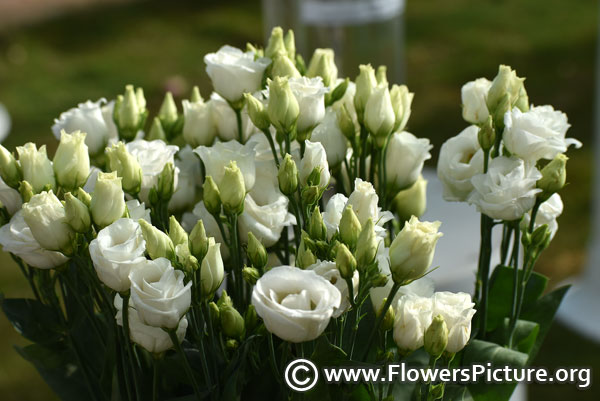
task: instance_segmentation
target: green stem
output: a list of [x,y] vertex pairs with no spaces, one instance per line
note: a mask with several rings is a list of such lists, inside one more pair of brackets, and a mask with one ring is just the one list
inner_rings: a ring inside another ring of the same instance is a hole
[[234,109],[236,116],[238,135],[238,139],[241,144],[244,144],[243,134],[242,121],[241,115],[242,109],[240,108],[234,108]]
[[158,399],[158,360],[155,358],[153,358],[153,374],[152,397],[152,401],[157,401]]
[[[423,383],[424,385],[424,391],[422,391],[421,396],[421,401],[427,401],[428,399],[429,394],[431,386],[431,382],[429,379],[428,381]],[[435,369],[436,362],[438,358],[431,356],[430,357],[429,363],[429,367],[431,370]]]
[[[519,275],[518,262],[519,255],[520,235],[520,231],[518,225],[514,230],[513,253],[512,251],[511,262],[514,270],[513,273],[513,294],[511,306],[511,312],[509,330],[508,346],[512,348],[512,344],[514,332],[519,315],[518,317],[517,313],[517,306],[519,286],[520,279]],[[520,223],[516,223],[517,225]]]
[[133,378],[135,393],[137,401],[141,401],[141,397],[138,380],[138,375],[136,371],[135,366],[133,362],[133,355],[130,338],[129,331],[129,320],[128,316],[129,302],[130,294],[122,294],[123,303],[122,304],[122,312],[123,332],[127,357],[129,364],[131,374]]
[[275,145],[269,129],[264,129],[266,130],[263,130],[264,135],[266,136],[270,146],[273,156],[275,163],[277,168],[279,168],[280,164]]
[[481,221],[480,225],[481,237],[480,252],[479,259],[478,274],[481,284],[481,297],[479,305],[480,317],[480,329],[479,338],[485,338],[486,330],[489,288],[490,261],[491,257],[491,239],[493,220],[485,214],[481,214]]
[[365,349],[363,356],[360,360],[365,360],[368,355],[369,350],[371,346],[376,333],[379,329],[388,309],[392,303],[395,296],[401,286],[400,284],[394,283],[389,293],[383,308],[382,308],[381,312],[377,318],[369,336]]
[[176,329],[168,330],[168,333],[174,346],[176,351],[179,355],[183,363],[185,372],[188,377],[190,381],[197,399],[198,400],[202,400],[202,396],[197,382],[185,353],[182,348],[176,333]]
[[364,126],[365,125],[361,125],[360,138],[361,145],[360,152],[360,158],[359,171],[358,176],[363,179],[366,179],[366,151],[368,139],[368,132]]

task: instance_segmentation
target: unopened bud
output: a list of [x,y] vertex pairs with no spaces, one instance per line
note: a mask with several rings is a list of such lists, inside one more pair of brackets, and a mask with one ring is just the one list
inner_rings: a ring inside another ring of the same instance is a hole
[[189,236],[189,245],[191,253],[199,260],[197,261],[202,261],[207,253],[209,245],[204,225],[202,220],[198,220],[196,224],[192,230]]
[[337,79],[338,71],[337,67],[335,64],[334,50],[327,48],[316,48],[307,68],[306,75],[308,77],[321,77],[325,86],[328,87],[334,85]]
[[433,358],[439,358],[446,348],[448,341],[448,329],[446,323],[441,315],[436,315],[429,326],[426,330],[424,336],[424,348]]
[[340,275],[345,279],[351,279],[353,276],[357,266],[356,261],[354,257],[348,248],[345,244],[340,244],[337,246],[336,265],[337,269],[340,271]]
[[144,239],[146,242],[146,251],[152,260],[163,257],[173,261],[175,257],[175,248],[173,243],[169,236],[153,226],[144,219],[139,219],[138,222],[141,228]]
[[248,237],[247,254],[250,261],[253,267],[261,270],[265,267],[267,263],[268,257],[266,250],[263,244],[256,238],[252,231],[248,232]]
[[303,202],[308,205],[312,205],[316,203],[319,199],[321,195],[321,191],[319,187],[317,186],[307,186],[302,189],[301,193],[301,197]]
[[90,229],[91,221],[89,210],[87,206],[70,193],[66,193],[64,197],[64,204],[66,220],[73,230],[79,233],[86,233]]
[[377,312],[377,316],[380,316],[382,312],[385,314],[381,323],[380,329],[383,333],[392,329],[394,325],[395,315],[394,308],[390,305],[386,311],[384,312],[383,309],[387,300],[387,298],[382,299],[382,304]]
[[394,198],[392,204],[401,221],[408,221],[413,216],[420,217],[425,213],[426,207],[426,197],[427,181],[421,175],[412,186],[399,192]]
[[299,105],[297,100],[292,92],[287,78],[283,77],[275,77],[269,83],[269,102],[267,108],[268,115],[271,122],[277,130],[285,134],[291,133],[296,124],[299,114]]
[[264,51],[266,57],[273,59],[276,55],[281,54],[287,55],[287,50],[285,46],[283,35],[283,29],[278,26],[273,28],[266,47]]
[[377,68],[376,72],[376,76],[377,84],[380,85],[385,85],[387,86],[389,84],[387,78],[387,66],[383,65],[381,65]]
[[360,72],[355,81],[356,83],[356,92],[354,98],[354,104],[357,114],[359,123],[362,123],[366,105],[372,91],[377,85],[377,81],[373,67],[369,64],[367,65],[360,65],[359,68]]
[[219,189],[214,181],[211,176],[206,176],[203,186],[204,198],[203,198],[206,209],[213,215],[218,215],[221,211],[221,199]]
[[141,188],[142,174],[142,170],[137,158],[127,151],[124,142],[118,142],[118,143],[106,148],[106,153],[108,157],[109,167],[112,171],[116,171],[118,176],[122,178],[122,183],[124,191],[131,194],[137,194]]
[[278,177],[279,187],[282,193],[288,196],[292,194],[297,190],[298,184],[298,172],[296,164],[290,155],[286,154],[279,168]]
[[327,233],[327,229],[324,223],[322,216],[318,207],[316,207],[312,213],[310,219],[308,230],[310,237],[314,240],[325,240]]
[[174,137],[177,133],[177,131],[180,119],[176,105],[171,92],[166,92],[163,102],[159,110],[158,117],[160,121],[163,128],[170,138]]
[[284,54],[279,54],[275,56],[272,64],[271,77],[280,77],[297,78],[301,77],[293,62]]
[[20,169],[12,153],[7,150],[4,146],[0,145],[0,176],[4,182],[8,185],[13,188],[18,188],[22,177]]
[[488,151],[494,146],[495,140],[495,131],[493,125],[492,116],[488,116],[487,120],[481,127],[478,132],[478,141],[481,147],[484,151]]
[[254,286],[260,277],[260,273],[257,268],[251,267],[244,267],[242,270],[242,275],[244,279],[250,286]]
[[343,243],[347,245],[352,249],[354,249],[361,231],[361,225],[351,205],[347,205],[342,213],[339,225],[340,238]]
[[306,242],[303,238],[298,249],[296,257],[296,264],[299,268],[304,269],[312,265],[317,262],[317,260],[311,249],[307,246]]
[[377,253],[379,242],[374,230],[374,224],[372,218],[369,218],[363,226],[357,241],[356,253],[356,257],[359,269],[364,269],[372,264],[375,260]]
[[231,161],[225,168],[225,172],[219,186],[220,195],[224,210],[226,213],[241,214],[243,210],[246,193],[244,179],[241,171],[235,161]]
[[335,108],[337,116],[338,125],[344,136],[352,142],[356,136],[356,127],[352,118],[345,104],[343,104],[339,107]]
[[566,165],[568,158],[565,154],[559,154],[541,170],[542,178],[537,181],[536,187],[543,190],[538,196],[540,200],[544,201],[564,187],[566,180]]
[[188,236],[186,232],[174,216],[170,216],[169,221],[169,230],[168,235],[171,240],[175,246],[182,244],[188,245]]
[[26,181],[21,181],[18,188],[19,192],[20,193],[24,203],[29,202],[29,201],[34,194],[32,186]]
[[245,92],[244,97],[246,102],[248,114],[253,124],[259,129],[263,131],[267,130],[270,126],[268,114],[262,102],[250,94]]
[[244,319],[245,323],[245,327],[248,332],[252,332],[258,325],[258,316],[255,309],[254,305],[250,304],[247,309],[245,315]]
[[158,177],[157,190],[159,195],[161,199],[166,200],[170,200],[174,192],[174,176],[175,172],[173,163],[169,162],[164,165],[163,169]]
[[240,314],[234,307],[230,306],[225,306],[220,308],[219,314],[220,318],[221,326],[223,333],[228,337],[236,339],[240,339],[243,337],[245,329],[244,322],[244,318]]
[[158,117],[155,117],[152,122],[152,124],[147,137],[148,138],[144,138],[149,141],[154,140],[161,140],[166,142],[167,140],[167,136],[164,130],[160,120]]

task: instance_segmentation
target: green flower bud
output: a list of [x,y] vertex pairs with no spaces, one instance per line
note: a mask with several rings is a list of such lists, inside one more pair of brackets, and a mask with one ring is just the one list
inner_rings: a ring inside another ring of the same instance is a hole
[[380,273],[374,277],[371,281],[373,287],[377,288],[378,287],[382,287],[386,285],[388,281],[388,276],[384,274]]
[[284,37],[284,44],[287,52],[287,56],[288,56],[290,60],[295,60],[296,53],[295,38],[293,30],[290,29],[289,28]]
[[86,192],[82,189],[84,188],[79,188],[75,191],[74,195],[89,208],[91,205],[91,195]]
[[566,182],[566,165],[568,158],[565,154],[559,154],[541,170],[542,178],[537,181],[536,187],[543,190],[538,196],[541,201],[544,201],[550,198],[550,196],[563,188]]
[[424,213],[426,209],[426,195],[427,181],[420,175],[416,182],[410,188],[400,191],[394,198],[393,203],[393,207],[401,221],[408,221],[412,216],[421,217]]
[[283,77],[276,77],[269,82],[269,100],[267,109],[270,120],[277,130],[287,134],[291,133],[296,124],[299,114],[299,105],[297,100],[292,92],[287,78]]
[[269,117],[267,112],[262,102],[250,94],[245,92],[244,97],[246,102],[248,114],[253,124],[259,129],[263,131],[269,129],[270,125]]
[[152,260],[163,257],[173,261],[175,257],[175,248],[173,243],[169,236],[153,226],[144,219],[139,219],[138,222],[141,228],[143,236],[146,242],[146,251]]
[[160,120],[159,117],[154,117],[149,133],[146,139],[150,141],[153,140],[161,140],[167,142],[167,136],[164,130]]
[[357,263],[354,257],[351,252],[345,244],[339,244],[337,247],[336,261],[336,266],[340,272],[340,275],[345,279],[350,279],[352,278],[357,267]]
[[256,238],[252,231],[248,232],[248,237],[247,254],[252,266],[258,269],[262,270],[266,266],[268,259],[267,251],[262,243]]
[[349,84],[349,80],[350,79],[346,78],[340,84],[336,86],[330,94],[326,94],[326,96],[330,96],[327,98],[329,105],[333,104],[338,101],[344,96],[346,91]]
[[118,176],[122,178],[123,189],[128,193],[132,194],[136,194],[140,191],[142,179],[142,170],[137,158],[127,151],[124,142],[118,142],[118,143],[106,148],[106,152],[108,159],[109,167],[112,171],[116,171]]
[[208,306],[209,312],[209,318],[210,318],[213,325],[213,327],[217,328],[220,327],[220,312],[219,308],[215,302],[210,302]]
[[126,206],[124,198],[124,194],[121,185],[121,178],[117,176],[117,172],[105,173],[99,172],[90,205],[91,214],[94,222],[97,226],[102,227],[108,226],[118,219],[124,216],[126,210]]
[[[393,306],[389,306],[385,314],[381,323],[380,330],[384,332],[391,330],[394,326],[395,314]],[[377,311],[376,315],[378,317],[384,312],[383,309],[388,298],[383,298],[381,307]]]
[[234,351],[239,348],[239,343],[237,340],[233,339],[227,339],[225,342],[225,348],[230,351]]
[[275,55],[272,65],[271,72],[271,77],[280,77],[297,78],[301,77],[300,73],[299,73],[294,64],[287,56],[282,54]]
[[288,196],[292,194],[297,190],[298,184],[298,172],[296,164],[292,158],[290,154],[286,154],[279,168],[278,177],[279,187],[282,193]]
[[202,97],[198,86],[194,86],[192,90],[192,92],[189,99],[191,103],[204,102],[204,100]]
[[29,201],[34,194],[32,186],[26,181],[21,181],[18,189],[20,194],[23,199],[23,202],[29,202]]
[[217,305],[219,308],[219,310],[224,307],[227,306],[232,306],[233,308],[233,303],[232,299],[228,295],[226,290],[223,290],[219,299],[217,303]]
[[206,176],[203,186],[204,198],[204,203],[207,209],[212,215],[216,215],[220,214],[221,210],[221,199],[219,189],[214,181],[211,176]]
[[510,98],[506,93],[500,100],[497,105],[492,114],[493,119],[495,127],[500,130],[504,129],[504,116],[507,112],[511,110]]
[[[516,75],[516,71],[512,70],[510,66],[500,65],[497,76],[494,79],[488,92],[486,101],[488,109],[494,117],[494,121],[500,123],[503,128],[503,120],[500,122],[500,114],[504,114],[502,111],[506,112],[516,105],[522,93],[526,96],[524,89],[524,78],[520,78]],[[496,124],[497,128],[500,125]]]
[[142,107],[138,102],[139,98],[136,94],[132,85],[127,85],[125,89],[125,93],[121,101],[115,107],[117,118],[115,122],[119,130],[119,133],[121,137],[128,140],[132,140],[136,135],[143,123],[143,110],[146,106]]
[[245,331],[245,327],[244,318],[240,314],[234,307],[230,306],[227,306],[220,308],[220,321],[222,330],[226,337],[237,339],[241,339],[243,336]]
[[376,72],[376,76],[377,84],[379,85],[383,85],[388,86],[389,84],[387,78],[387,66],[383,65],[381,65],[377,68]]
[[187,273],[192,273],[198,269],[198,260],[191,254],[187,243],[183,244],[175,245],[175,252],[178,263],[182,265],[184,269]]
[[166,92],[163,102],[159,110],[158,117],[162,125],[163,129],[173,135],[173,130],[175,129],[179,119],[179,116],[177,108],[171,92]]
[[168,236],[172,241],[174,245],[185,244],[187,247],[188,241],[188,236],[186,232],[174,216],[170,216],[169,221],[169,229]]
[[235,161],[231,161],[225,168],[225,172],[220,184],[219,189],[224,210],[226,213],[241,214],[243,210],[246,192],[244,180],[242,173]]
[[335,84],[337,79],[338,71],[335,61],[334,50],[327,48],[316,48],[307,68],[306,76],[311,78],[317,76],[321,77],[325,86],[331,86]]
[[495,142],[495,131],[493,125],[492,116],[488,116],[487,120],[480,128],[478,132],[478,141],[481,147],[485,151],[491,149]]
[[410,93],[406,85],[393,85],[390,91],[390,96],[395,117],[393,132],[400,132],[404,130],[411,114],[411,107],[414,96],[414,93]]
[[311,186],[311,185],[318,186],[319,186],[321,178],[321,172],[323,171],[323,167],[319,166],[315,166],[312,170],[306,179],[306,185]]
[[317,206],[312,213],[310,218],[308,230],[310,237],[314,240],[325,240],[327,237],[327,229],[324,223],[322,216],[318,207]]
[[433,358],[439,358],[445,350],[448,343],[448,329],[446,323],[441,315],[436,315],[429,326],[426,330],[424,336],[424,348]]
[[73,228],[73,230],[79,233],[85,233],[89,231],[91,224],[91,220],[88,207],[69,192],[64,195],[64,206],[67,223]]
[[316,203],[318,201],[322,194],[320,188],[317,186],[307,186],[302,189],[301,193],[301,197],[303,202],[308,205],[312,205]]
[[276,55],[287,55],[287,50],[284,42],[283,33],[283,29],[278,26],[273,28],[266,47],[264,52],[266,57],[274,59]]
[[204,226],[203,221],[199,219],[196,224],[192,230],[189,236],[189,246],[191,253],[199,260],[197,261],[202,261],[208,251],[209,243]]
[[143,114],[146,109],[146,100],[144,94],[143,88],[139,87],[138,87],[135,92],[137,104],[140,112],[141,113]]
[[40,146],[38,150],[35,144],[30,142],[22,146],[18,146],[16,149],[18,156],[22,174],[22,179],[30,183],[34,193],[38,193],[44,190],[47,185],[52,189],[56,189],[56,182],[52,162],[48,159],[45,145]]
[[220,243],[216,243],[213,237],[208,238],[208,251],[202,261],[201,268],[201,280],[202,292],[205,299],[211,299],[222,283],[224,278],[224,266],[220,251]]
[[244,279],[249,285],[254,286],[260,277],[260,273],[257,268],[251,267],[244,267],[242,270],[242,275]]
[[164,165],[163,169],[159,175],[158,180],[157,187],[158,193],[163,200],[170,200],[174,192],[174,176],[175,172],[173,163],[168,162]]
[[387,86],[379,85],[372,90],[365,107],[364,116],[364,124],[369,131],[374,137],[379,148],[383,147],[386,139],[393,129],[396,121],[396,117],[392,103],[390,93]]
[[12,153],[7,150],[4,146],[0,145],[0,176],[4,182],[8,185],[13,188],[19,188],[19,183],[22,179],[21,171]]
[[254,305],[250,304],[247,309],[244,317],[246,330],[251,333],[258,325],[259,320]]
[[296,62],[296,66],[299,71],[302,74],[300,75],[305,75],[306,73],[307,68],[305,62],[303,58],[300,54],[296,54],[295,60]]
[[344,136],[351,141],[356,137],[356,127],[352,118],[345,104],[343,104],[339,107],[335,108],[337,116],[338,125]]
[[357,241],[356,257],[359,269],[364,269],[374,263],[377,253],[379,242],[375,233],[373,220],[370,217],[363,226]]
[[363,118],[367,102],[373,90],[377,85],[377,82],[374,70],[370,64],[366,65],[360,65],[359,68],[360,72],[355,81],[356,87],[356,92],[354,98],[354,104],[359,123],[363,123]]
[[550,231],[547,224],[543,224],[534,230],[531,236],[531,245],[536,248],[538,252],[544,249],[547,245],[548,239],[551,235]]
[[354,249],[361,231],[361,226],[360,222],[358,218],[353,210],[352,205],[347,205],[342,213],[342,216],[339,225],[340,238],[342,242],[352,249]]
[[296,264],[298,268],[304,269],[312,265],[318,261],[315,256],[309,247],[307,247],[305,240],[303,238],[298,249],[296,257]]
[[518,98],[514,106],[518,108],[523,112],[525,112],[529,111],[530,107],[529,103],[529,99],[526,91],[524,85],[521,85],[519,93]]

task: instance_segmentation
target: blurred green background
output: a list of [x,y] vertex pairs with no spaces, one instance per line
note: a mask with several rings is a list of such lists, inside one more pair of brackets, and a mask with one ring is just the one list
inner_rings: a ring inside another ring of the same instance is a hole
[[[569,134],[585,143],[584,149],[570,152],[568,187],[562,192],[566,210],[560,219],[561,230],[539,264],[539,270],[550,276],[554,284],[579,273],[585,264],[586,243],[590,227],[594,85],[598,15],[597,2],[592,0],[430,0],[408,2],[405,15],[406,58],[406,82],[415,95],[409,130],[418,136],[430,138],[435,146],[430,166],[435,166],[439,145],[465,127],[460,108],[460,88],[465,82],[481,76],[493,79],[499,63],[508,64],[528,79],[526,85],[531,101],[536,104],[551,104],[567,113],[572,127]],[[0,1],[0,100],[10,112],[13,120],[12,134],[2,143],[10,149],[27,141],[47,144],[52,155],[56,144],[49,130],[54,118],[77,103],[102,97],[113,98],[129,83],[144,87],[150,110],[156,111],[167,88],[180,96],[186,96],[192,85],[198,85],[206,98],[212,88],[204,71],[203,56],[226,43],[243,48],[246,42],[263,43],[263,34],[260,1],[95,1],[54,0],[48,3],[78,3],[78,7],[62,13],[36,11],[34,5],[45,1],[24,1],[14,15],[4,12]],[[0,398],[4,401],[51,400],[55,399],[33,368],[20,358],[12,346],[25,343],[1,314],[0,319]],[[600,347],[556,323],[534,365],[552,368],[559,366],[589,366],[600,370]],[[528,387],[530,400],[599,400],[598,390],[579,391],[572,385],[534,385]],[[0,290],[10,297],[28,295],[27,286],[18,269],[6,255],[0,254]],[[80,7],[87,2],[104,3]]]

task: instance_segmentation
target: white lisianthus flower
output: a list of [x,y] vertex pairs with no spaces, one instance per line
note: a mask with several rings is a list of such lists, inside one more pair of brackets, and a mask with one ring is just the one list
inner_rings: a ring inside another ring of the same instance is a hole
[[76,131],[80,131],[86,133],[85,143],[91,155],[95,155],[103,152],[107,144],[112,140],[117,140],[118,134],[116,126],[113,120],[114,101],[107,103],[106,99],[102,98],[95,102],[89,101],[80,104],[76,107],[62,113],[59,118],[54,120],[52,131],[56,139],[60,139],[61,130],[63,130],[69,133]]
[[91,259],[99,279],[108,287],[118,292],[124,292],[130,289],[130,283],[129,274],[135,269],[140,267],[146,261],[145,254],[145,241],[143,237],[141,229],[137,221],[127,218],[121,218],[98,232],[97,238],[90,242],[89,249]]
[[175,211],[186,209],[195,204],[196,198],[197,186],[202,184],[199,158],[188,145],[179,151],[174,165],[179,169],[177,187],[169,202],[169,210]]
[[474,305],[469,294],[465,293],[438,292],[433,295],[433,311],[432,316],[440,315],[443,317],[448,329],[448,343],[445,350],[450,353],[456,353],[463,349],[469,340],[471,333],[471,320],[475,313]]
[[414,351],[423,346],[424,342],[424,333],[431,323],[432,319],[433,301],[432,297],[421,297],[413,294],[409,294],[400,298],[397,305],[393,333],[394,340],[400,351],[404,353]]
[[[158,177],[167,163],[171,163],[175,166],[174,155],[178,152],[179,148],[173,145],[167,145],[164,141],[160,140],[147,141],[142,139],[138,139],[126,144],[127,151],[132,155],[137,158],[142,170],[142,182],[139,194],[139,199],[148,203],[148,195],[151,188],[157,185],[158,181]],[[177,182],[179,169],[175,167],[174,178],[175,191],[177,188]]]
[[185,141],[194,148],[201,145],[208,146],[212,144],[216,135],[216,128],[213,116],[212,105],[212,101],[205,102],[201,100],[196,102],[192,102],[188,100],[183,100],[182,103],[184,118],[184,122],[182,130],[182,134]]
[[327,156],[327,161],[330,167],[336,166],[343,161],[347,151],[347,141],[338,125],[337,118],[337,114],[333,108],[329,107],[326,111],[325,116],[321,123],[316,126],[312,132],[311,139],[314,142],[320,142],[326,150]]
[[386,165],[387,185],[391,186],[397,190],[407,189],[416,182],[422,172],[424,161],[430,159],[431,155],[429,152],[433,147],[427,138],[419,138],[408,132],[404,131],[399,133],[393,133],[389,141],[386,152]]
[[90,194],[94,191],[98,176],[98,174],[103,171],[101,170],[95,166],[90,166],[90,173],[86,182],[83,187],[84,191]]
[[468,199],[468,203],[477,205],[478,211],[485,214],[491,218],[510,221],[519,219],[534,206],[537,193],[542,191],[536,188],[536,182],[543,176],[534,166],[527,166],[522,159],[501,156],[490,160],[487,173],[475,175],[472,179],[474,190]]
[[303,76],[298,78],[289,78],[288,82],[291,90],[298,103],[300,112],[297,122],[297,132],[302,133],[308,131],[313,128],[322,121],[325,116],[325,108],[324,95],[328,92],[328,88],[324,86],[321,77],[309,78]]
[[[212,93],[210,98],[212,118],[217,130],[218,137],[223,141],[240,140],[237,123],[237,118],[235,113],[226,100],[216,93]],[[246,106],[244,106],[241,112],[242,128],[242,138],[245,143],[253,134],[259,132],[258,128],[253,124],[249,117]]]
[[349,199],[344,195],[340,193],[337,193],[332,196],[327,203],[325,207],[325,211],[322,213],[322,217],[327,230],[327,237],[329,241],[338,230],[343,211]]
[[[558,230],[557,218],[562,214],[564,206],[561,198],[559,194],[555,193],[547,200],[540,205],[536,216],[536,220],[534,225],[534,229],[546,224],[550,233],[552,239]],[[531,211],[525,215],[521,223],[521,228],[528,228],[531,220]]]
[[18,160],[22,170],[23,180],[27,181],[32,186],[34,193],[38,193],[42,191],[47,184],[52,189],[56,189],[56,182],[52,162],[48,159],[45,144],[38,149],[34,143],[29,142],[22,146],[17,146],[16,149],[18,156]]
[[129,213],[129,218],[136,222],[140,219],[144,219],[149,223],[151,223],[151,213],[150,209],[145,209],[145,203],[140,203],[137,199],[133,199],[126,202],[126,206]]
[[487,101],[487,94],[492,84],[492,82],[485,78],[480,78],[463,85],[461,89],[462,109],[462,115],[464,120],[472,124],[481,124],[487,121],[489,113],[486,101]]
[[376,226],[376,232],[378,227],[383,227],[384,224],[393,218],[392,212],[386,211],[381,211],[381,209],[378,205],[379,198],[372,184],[359,178],[356,178],[355,183],[354,190],[350,195],[348,199],[347,205],[351,205],[362,226],[371,217]]
[[284,340],[297,343],[313,340],[320,336],[326,328],[335,310],[341,306],[341,292],[327,280],[310,270],[303,270],[288,266],[279,266],[268,271],[257,281],[252,294],[252,301],[257,313],[263,320],[267,330]]
[[255,155],[254,147],[256,145],[253,141],[243,145],[233,140],[228,142],[217,142],[214,146],[210,147],[200,146],[194,150],[202,160],[204,164],[206,176],[211,176],[219,187],[225,174],[225,168],[231,161],[235,161],[243,176],[246,191],[251,190],[255,183],[256,178]]
[[206,69],[215,90],[219,94],[230,102],[236,102],[240,100],[245,92],[253,93],[260,89],[261,84],[264,72],[271,61],[267,58],[260,58],[255,60],[255,56],[253,52],[244,52],[239,49],[227,45],[222,47],[215,53],[209,53],[203,58],[206,65]]
[[[333,318],[337,318],[351,307],[350,296],[348,286],[346,280],[342,278],[339,270],[337,267],[335,262],[329,261],[318,261],[318,262],[306,268],[306,270],[311,270],[327,280],[339,290],[341,294],[341,302],[340,307],[335,310],[333,314]],[[355,270],[352,278],[353,292],[354,296],[356,297],[358,293],[359,281],[359,272]]]
[[178,327],[180,321],[190,307],[191,299],[191,281],[184,285],[184,272],[180,270],[175,270],[167,258],[158,258],[153,260],[146,260],[136,269],[132,270],[129,276],[131,283],[131,298],[142,322],[150,326],[171,329]]
[[565,113],[554,109],[550,105],[532,107],[529,111],[524,113],[516,107],[505,114],[504,119],[505,129],[503,135],[503,143],[510,152],[529,162],[535,162],[540,159],[552,159],[560,153],[564,153],[570,145],[574,145],[578,148],[582,146],[581,142],[572,138],[566,138],[566,132],[570,126]]
[[22,204],[22,198],[19,192],[13,188],[9,186],[0,177],[0,200],[1,204],[5,207],[10,215],[14,215],[21,208]]
[[86,133],[76,131],[71,134],[62,131],[60,141],[53,160],[53,166],[57,182],[60,186],[69,190],[73,190],[85,184],[90,172],[90,162],[87,145],[85,145],[85,141]]
[[74,232],[67,222],[64,206],[51,190],[42,192],[33,196],[30,201],[24,204],[22,208],[23,218],[31,230],[33,236],[43,248],[54,251],[60,251],[64,253],[70,254],[73,249],[73,244]]
[[443,185],[443,198],[447,201],[466,201],[473,190],[473,185],[470,179],[475,175],[483,173],[483,167],[484,155],[482,150],[478,141],[478,126],[472,125],[463,130],[460,134],[447,140],[441,147],[437,168],[438,177]]
[[122,189],[122,178],[117,176],[117,172],[105,173],[99,172],[92,196],[90,208],[91,215],[95,224],[104,227],[109,225],[124,215],[126,210],[126,204],[124,198],[125,195]]
[[289,201],[286,196],[279,194],[274,201],[260,206],[249,193],[245,198],[244,211],[239,218],[240,239],[244,243],[248,243],[248,232],[252,232],[263,245],[267,247],[274,245],[279,239],[284,227],[296,224],[296,220],[294,216],[288,212],[287,206]]
[[[164,352],[174,347],[169,334],[161,328],[150,326],[143,323],[140,318],[134,304],[130,301],[128,307],[128,311],[129,333],[131,341],[141,346],[149,352],[157,354]],[[123,301],[119,294],[116,294],[114,304],[117,311],[115,318],[118,325],[123,326],[123,316],[122,311]],[[184,339],[188,324],[187,318],[183,317],[177,327],[176,333],[177,337],[180,342]]]
[[309,176],[315,168],[320,168],[320,178],[319,187],[324,187],[328,185],[331,177],[327,160],[327,155],[325,149],[321,143],[317,142],[312,142],[306,139],[305,144],[306,144],[304,156],[301,160],[298,168],[300,181],[302,185],[306,185]]
[[36,239],[33,236],[31,230],[25,221],[21,211],[17,211],[11,219],[9,223],[0,228],[0,245],[2,245],[4,252],[9,252],[20,258],[30,266],[38,268],[47,269],[61,265],[69,259],[60,252],[50,251],[43,249]]

